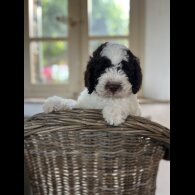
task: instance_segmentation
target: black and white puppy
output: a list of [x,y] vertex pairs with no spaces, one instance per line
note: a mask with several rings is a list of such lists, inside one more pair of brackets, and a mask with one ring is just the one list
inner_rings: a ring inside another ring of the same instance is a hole
[[77,101],[69,99],[65,99],[56,96],[48,98],[44,104],[43,107],[44,112],[48,113],[53,111],[57,111],[75,108],[90,109],[102,109],[103,118],[107,121],[108,124],[117,126],[124,122],[128,115],[140,116],[141,114],[140,108],[136,94],[139,90],[141,86],[142,80],[142,76],[140,64],[138,58],[126,47],[120,44],[111,42],[106,42],[98,47],[93,53],[89,60],[85,74],[85,89],[81,93]]

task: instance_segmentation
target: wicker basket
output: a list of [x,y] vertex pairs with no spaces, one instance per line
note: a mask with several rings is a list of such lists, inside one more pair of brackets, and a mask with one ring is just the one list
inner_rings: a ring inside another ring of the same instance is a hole
[[25,162],[29,175],[29,177],[34,195],[114,195],[154,195],[156,190],[156,178],[160,160],[163,159],[169,160],[169,139],[170,134],[169,129],[141,117],[135,117],[129,116],[126,122],[122,125],[118,127],[109,126],[105,123],[99,110],[84,110],[77,109],[70,111],[66,111],[47,114],[42,113],[34,116],[25,122],[24,133],[24,142]]

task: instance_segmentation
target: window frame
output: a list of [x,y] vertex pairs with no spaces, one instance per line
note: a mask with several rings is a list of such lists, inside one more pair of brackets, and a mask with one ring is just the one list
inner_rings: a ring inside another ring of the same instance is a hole
[[[79,52],[80,48],[78,48],[80,42],[80,38],[79,34],[80,30],[80,22],[76,25],[68,25],[68,37],[56,37],[58,38],[44,37],[45,38],[35,37],[31,38],[29,32],[29,0],[24,1],[24,98],[45,98],[49,96],[56,95],[70,97],[76,96],[80,84],[79,73],[81,69],[80,61],[81,61]],[[49,41],[67,41],[68,45],[68,63],[71,64],[69,67],[70,74],[68,83],[60,84],[35,84],[31,83],[31,73],[32,69],[31,65],[30,48],[30,43],[33,41],[40,42]],[[68,17],[70,22],[74,18],[79,18],[80,12],[80,6],[77,5],[82,1],[73,0],[68,0]],[[74,58],[72,55],[74,52]]]

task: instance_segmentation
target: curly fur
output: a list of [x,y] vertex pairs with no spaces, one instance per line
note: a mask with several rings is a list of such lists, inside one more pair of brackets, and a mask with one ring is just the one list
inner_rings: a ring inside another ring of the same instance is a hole
[[106,42],[98,47],[93,53],[88,62],[84,76],[85,82],[85,89],[81,93],[77,101],[64,99],[59,97],[51,97],[47,99],[43,106],[44,111],[48,113],[49,112],[67,109],[77,108],[90,109],[102,109],[102,113],[104,118],[108,124],[113,125],[119,125],[124,122],[128,115],[141,115],[140,108],[137,98],[137,93],[141,87],[142,79],[142,74],[139,60],[129,49],[122,45],[116,43]]

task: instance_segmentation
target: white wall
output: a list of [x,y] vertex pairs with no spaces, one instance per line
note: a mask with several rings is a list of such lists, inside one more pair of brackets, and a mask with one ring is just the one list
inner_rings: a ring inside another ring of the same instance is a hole
[[144,93],[145,97],[152,98],[160,100],[170,100],[170,0],[146,0],[145,2],[144,27],[145,25],[144,32],[144,47],[143,51],[144,59],[144,70],[143,79]]

